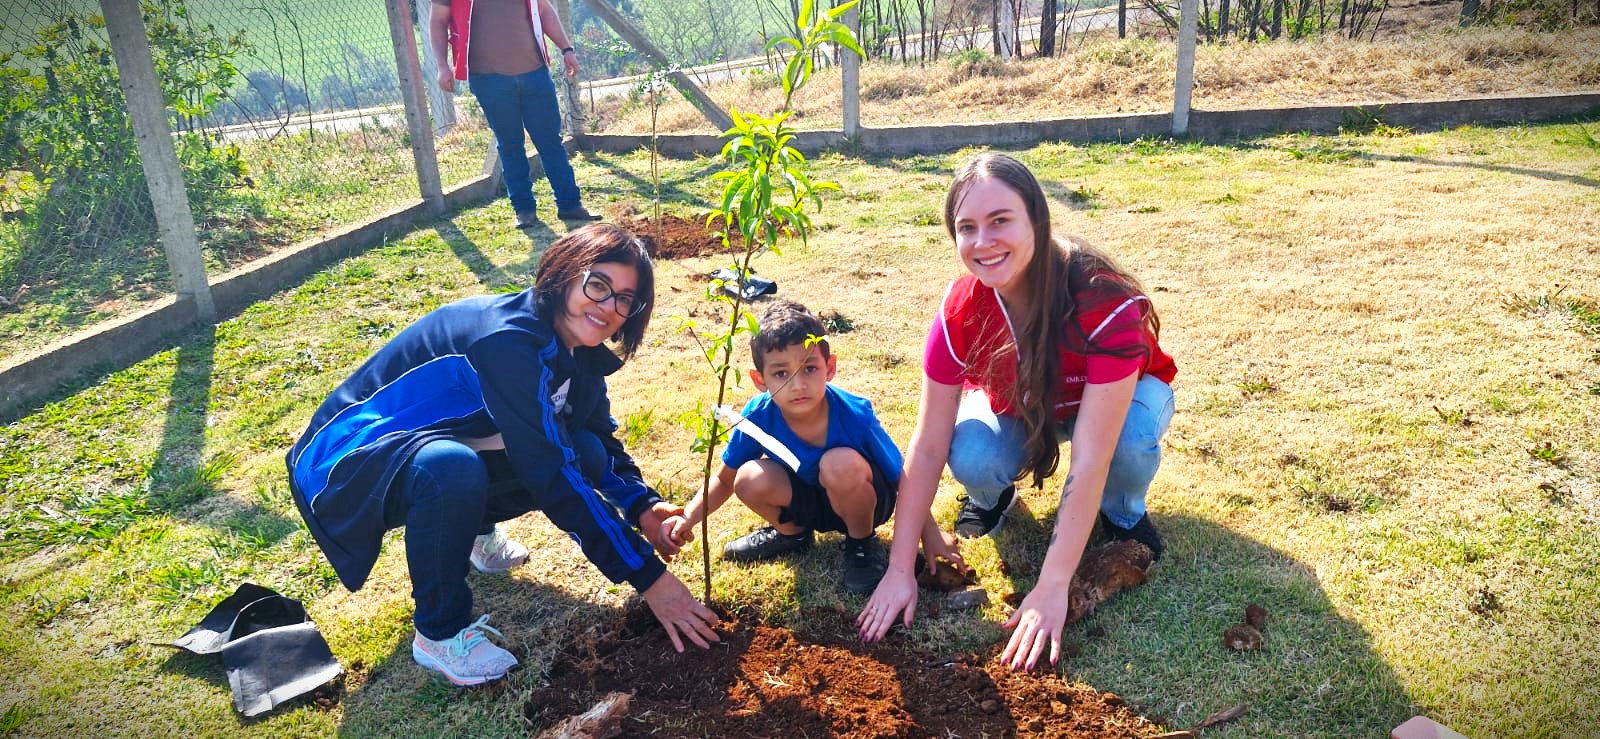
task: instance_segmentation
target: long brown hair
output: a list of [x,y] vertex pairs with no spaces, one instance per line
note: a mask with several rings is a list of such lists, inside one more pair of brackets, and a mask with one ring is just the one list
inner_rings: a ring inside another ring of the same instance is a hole
[[[1076,318],[1078,313],[1145,294],[1138,281],[1095,246],[1067,235],[1058,241],[1052,234],[1048,200],[1039,182],[1024,164],[1005,154],[985,153],[968,160],[959,168],[947,194],[944,217],[948,234],[955,240],[955,212],[973,182],[990,178],[1005,185],[1023,199],[1033,230],[1035,253],[1023,272],[1024,305],[1011,306],[1018,364],[1011,404],[1020,412],[1025,432],[1025,462],[1016,479],[1032,474],[1035,486],[1054,473],[1060,462],[1060,448],[1054,432],[1056,392],[1062,367],[1061,349],[1083,354],[1107,354],[1122,357],[1147,355],[1151,349],[1144,345],[1115,348],[1102,347],[1085,333]],[[1159,335],[1159,317],[1148,301],[1141,301],[1143,323],[1152,337]]]
[[542,257],[536,274],[535,293],[539,315],[549,320],[563,313],[568,288],[596,263],[614,263],[634,267],[637,275],[635,303],[644,306],[639,312],[627,318],[612,339],[619,344],[619,357],[624,360],[630,359],[641,343],[652,314],[655,300],[653,265],[645,246],[633,233],[614,225],[597,223],[569,232],[551,244]]

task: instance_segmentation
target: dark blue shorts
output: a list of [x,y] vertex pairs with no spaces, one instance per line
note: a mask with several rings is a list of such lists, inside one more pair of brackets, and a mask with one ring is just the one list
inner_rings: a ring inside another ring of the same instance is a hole
[[[793,523],[820,532],[847,532],[847,526],[832,508],[825,490],[822,486],[806,482],[787,466],[780,464],[788,475],[792,493],[790,505],[780,510],[779,523]],[[868,458],[867,462],[871,470],[876,500],[873,519],[873,527],[881,526],[892,516],[897,499],[898,481],[890,482],[878,465]]]

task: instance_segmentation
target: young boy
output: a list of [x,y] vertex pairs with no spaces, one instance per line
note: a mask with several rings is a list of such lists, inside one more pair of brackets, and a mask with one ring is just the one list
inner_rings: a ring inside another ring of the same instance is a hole
[[733,494],[771,524],[726,545],[723,557],[737,561],[764,560],[811,547],[815,531],[845,531],[843,584],[850,594],[871,593],[885,572],[886,560],[874,530],[892,515],[903,461],[901,454],[876,417],[869,401],[830,385],[838,364],[825,339],[808,346],[808,337],[826,333],[820,319],[798,303],[780,300],[765,309],[750,347],[754,366],[749,375],[761,393],[747,404],[723,454],[723,466],[708,488],[687,505],[684,516],[672,520],[669,537],[680,546],[693,539],[693,528]]

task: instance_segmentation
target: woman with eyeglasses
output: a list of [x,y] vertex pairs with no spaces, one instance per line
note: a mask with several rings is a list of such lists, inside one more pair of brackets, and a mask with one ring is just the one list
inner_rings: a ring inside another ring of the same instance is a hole
[[488,640],[487,613],[474,621],[467,567],[501,574],[528,561],[528,549],[506,538],[496,524],[538,509],[579,543],[585,556],[612,581],[636,587],[681,653],[684,639],[704,649],[716,640],[716,617],[668,570],[657,554],[670,558],[678,549],[659,536],[663,523],[683,512],[649,488],[614,433],[605,379],[638,349],[650,319],[654,292],[652,261],[636,236],[616,226],[596,224],[571,232],[549,246],[539,265],[534,286],[522,292],[470,298],[438,308],[404,330],[368,360],[324,401],[287,457],[293,497],[317,542],[348,590],[360,589],[377,560],[384,531],[403,526],[415,607],[413,658],[458,685],[475,685],[500,678],[518,663],[513,655]]

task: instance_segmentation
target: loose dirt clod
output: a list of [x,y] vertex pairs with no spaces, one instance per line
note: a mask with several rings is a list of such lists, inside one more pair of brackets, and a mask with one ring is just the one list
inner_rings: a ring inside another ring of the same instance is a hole
[[1223,639],[1224,645],[1235,651],[1248,651],[1258,649],[1264,646],[1264,638],[1261,632],[1249,624],[1240,624],[1229,628],[1225,631]]
[[1147,577],[1147,572],[1154,559],[1150,549],[1141,543],[1130,540],[1122,540],[1087,550],[1070,586],[1067,624],[1075,623],[1093,613],[1096,608],[1117,593],[1143,584]]
[[1235,651],[1250,651],[1250,649],[1261,649],[1261,645],[1266,645],[1267,641],[1256,628],[1249,624],[1238,624],[1222,633],[1222,645]]
[[720,736],[758,737],[801,736],[877,737],[1014,736],[1020,733],[1079,739],[1090,737],[1145,737],[1162,729],[1111,695],[1085,685],[1069,683],[1054,673],[1014,673],[996,662],[993,652],[949,659],[913,651],[897,631],[876,645],[859,642],[851,614],[822,611],[807,614],[804,634],[731,617],[718,628],[723,640],[711,649],[675,653],[665,633],[644,608],[636,608],[615,622],[578,635],[551,666],[547,683],[530,695],[523,712],[536,733],[568,719],[611,692],[634,691],[620,736],[685,737]]
[[1203,729],[1234,720],[1246,713],[1251,706],[1247,704],[1238,704],[1214,713],[1209,716],[1196,725],[1196,729]]
[[949,563],[941,559],[937,562],[934,573],[928,573],[923,557],[919,553],[915,562],[917,584],[921,588],[945,592],[952,592],[961,590],[976,583],[974,574],[970,571],[962,572]]
[[1245,612],[1245,623],[1253,627],[1264,635],[1266,628],[1268,617],[1268,611],[1263,607],[1254,603],[1247,605]]

